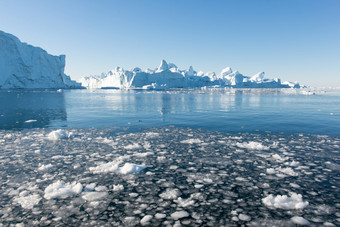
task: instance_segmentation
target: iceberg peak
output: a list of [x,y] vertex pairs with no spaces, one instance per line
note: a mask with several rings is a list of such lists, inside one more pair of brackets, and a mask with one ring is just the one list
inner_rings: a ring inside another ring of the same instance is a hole
[[164,71],[169,69],[169,67],[166,61],[163,59],[161,62],[160,66],[158,67],[158,71]]

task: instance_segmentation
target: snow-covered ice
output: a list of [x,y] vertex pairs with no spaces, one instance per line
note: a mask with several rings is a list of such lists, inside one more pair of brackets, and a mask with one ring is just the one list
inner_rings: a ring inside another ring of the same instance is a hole
[[50,184],[44,191],[44,198],[50,200],[48,199],[53,199],[64,198],[68,197],[81,193],[81,192],[83,189],[82,185],[81,184],[76,182],[70,183],[66,183],[62,181],[57,181],[57,182]]

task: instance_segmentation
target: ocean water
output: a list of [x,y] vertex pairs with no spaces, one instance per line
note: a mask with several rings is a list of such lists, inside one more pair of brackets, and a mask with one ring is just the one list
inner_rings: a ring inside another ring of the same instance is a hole
[[210,90],[188,90],[152,91],[130,90],[126,91],[116,90],[66,90],[62,92],[52,91],[0,91],[0,129],[41,128],[87,128],[92,127],[97,128],[120,127],[156,127],[172,125],[182,127],[197,128],[228,132],[263,132],[268,131],[277,132],[340,135],[340,92],[313,91],[285,89],[214,89]]
[[0,226],[66,226],[243,226],[293,226],[300,224],[315,226],[340,226],[340,96],[338,92],[282,89],[203,89],[198,90],[142,91],[99,90],[93,91],[82,90],[50,91],[0,91]]

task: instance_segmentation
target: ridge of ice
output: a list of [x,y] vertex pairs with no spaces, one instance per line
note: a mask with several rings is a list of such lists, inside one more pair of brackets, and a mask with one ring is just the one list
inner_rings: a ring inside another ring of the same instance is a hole
[[301,86],[297,83],[287,82],[281,83],[281,79],[267,79],[264,72],[258,73],[251,77],[243,75],[237,71],[233,71],[230,67],[223,69],[219,75],[213,72],[204,73],[203,71],[196,72],[191,65],[188,70],[180,70],[175,64],[171,63],[168,64],[165,60],[162,60],[158,68],[155,70],[148,69],[144,71],[137,67],[130,71],[117,67],[107,73],[103,73],[98,76],[89,76],[81,78],[80,82],[84,87],[92,89],[103,88],[112,88],[127,89],[132,88],[153,89],[182,88],[214,86],[221,87],[250,88],[298,88]]
[[55,56],[49,54],[41,48],[37,47],[21,42],[18,38],[11,34],[0,31],[0,89],[19,89],[60,88],[80,88],[80,83],[71,80],[70,77],[64,74],[65,62],[65,55]]

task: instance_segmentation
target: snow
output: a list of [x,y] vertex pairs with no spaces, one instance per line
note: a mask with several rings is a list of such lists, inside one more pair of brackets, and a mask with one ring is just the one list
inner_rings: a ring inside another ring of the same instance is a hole
[[205,73],[201,71],[197,73],[191,65],[188,70],[180,70],[172,63],[168,63],[164,60],[162,60],[159,67],[156,70],[148,69],[144,71],[137,67],[130,71],[119,67],[117,67],[107,73],[103,73],[98,76],[89,76],[81,78],[79,82],[85,87],[90,89],[107,88],[115,88],[126,89],[131,88],[154,89],[159,90],[171,88],[182,88],[214,86],[225,87],[248,88],[288,88],[293,87],[297,88],[301,86],[297,83],[288,82],[282,83],[280,79],[267,79],[264,72],[258,73],[251,77],[242,75],[238,71],[234,71],[229,67],[223,69],[221,73],[217,75],[216,73],[212,72]]
[[289,210],[290,209],[302,209],[306,207],[309,203],[302,200],[302,196],[301,194],[291,193],[291,195],[290,197],[286,195],[279,195],[275,196],[275,197],[271,194],[266,197],[262,199],[262,201],[266,206],[271,207]]
[[295,216],[291,218],[291,221],[296,224],[301,225],[309,225],[310,223],[310,222],[302,217],[298,216]]
[[10,34],[0,31],[0,70],[1,74],[0,79],[0,89],[19,89],[54,88],[80,88],[80,84],[70,79],[70,77],[64,74],[65,62],[65,55],[55,56],[49,54],[44,50],[38,47],[35,47],[22,42],[16,37]]
[[44,198],[49,200],[52,199],[64,198],[68,197],[81,193],[81,192],[83,189],[82,185],[79,183],[74,182],[72,183],[66,183],[62,181],[58,181],[54,183],[53,183],[46,187],[46,188],[44,191]]

